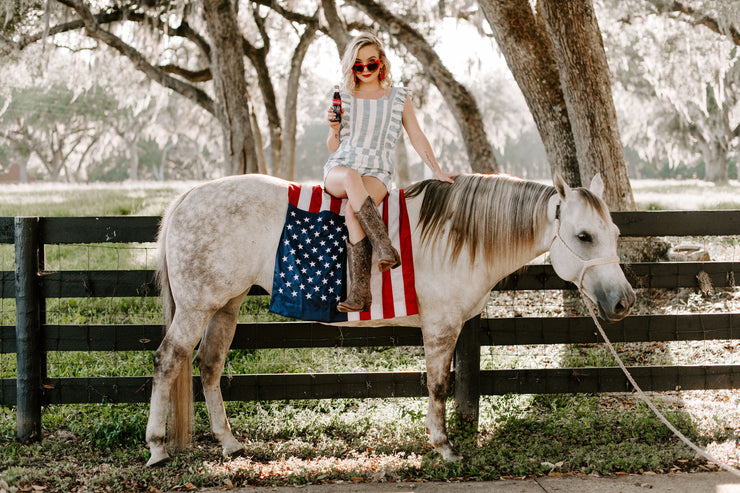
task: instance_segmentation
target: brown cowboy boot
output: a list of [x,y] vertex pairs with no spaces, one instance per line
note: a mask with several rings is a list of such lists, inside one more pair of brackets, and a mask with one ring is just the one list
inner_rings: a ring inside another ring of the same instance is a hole
[[349,292],[346,299],[337,305],[337,310],[341,312],[356,312],[369,310],[372,299],[370,288],[370,268],[372,257],[372,247],[367,236],[353,245],[347,240],[348,256],[348,260],[347,264],[349,272]]
[[369,239],[373,249],[379,258],[378,267],[381,272],[389,269],[397,267],[402,263],[398,252],[392,245],[385,225],[372,199],[369,195],[359,211],[355,211],[355,215],[360,223],[363,230]]

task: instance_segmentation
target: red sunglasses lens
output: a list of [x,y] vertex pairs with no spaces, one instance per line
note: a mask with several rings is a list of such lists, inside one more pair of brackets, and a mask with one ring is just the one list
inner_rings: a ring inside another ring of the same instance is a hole
[[353,67],[354,72],[358,73],[362,73],[366,67],[370,73],[371,73],[375,72],[378,68],[379,66],[379,62],[375,61],[376,62],[371,62],[365,65],[358,63],[354,64]]

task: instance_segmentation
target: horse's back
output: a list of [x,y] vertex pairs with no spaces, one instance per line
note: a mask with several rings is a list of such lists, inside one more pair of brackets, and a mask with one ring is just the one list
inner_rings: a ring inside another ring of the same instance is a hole
[[167,215],[164,243],[169,278],[175,299],[179,304],[201,298],[201,303],[217,305],[242,293],[254,284],[270,290],[276,251],[287,209],[289,182],[265,175],[240,175],[221,179],[197,186],[185,193]]

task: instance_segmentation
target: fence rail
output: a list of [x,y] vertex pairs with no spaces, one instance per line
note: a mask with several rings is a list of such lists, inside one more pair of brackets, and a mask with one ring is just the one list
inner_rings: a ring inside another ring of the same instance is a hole
[[[0,218],[0,243],[15,244],[15,271],[0,271],[0,298],[16,298],[16,326],[0,326],[0,353],[17,353],[17,378],[0,379],[0,405],[18,406],[17,438],[25,441],[39,436],[41,405],[101,402],[146,402],[149,398],[152,377],[46,378],[45,353],[49,351],[154,351],[162,340],[161,326],[152,324],[64,325],[43,323],[46,298],[141,297],[157,296],[152,270],[129,270],[45,271],[42,264],[45,244],[152,243],[158,230],[159,217],[51,218],[4,218]],[[478,396],[511,393],[565,393],[630,391],[631,387],[617,367],[480,370],[480,346],[599,343],[600,339],[589,317],[518,317],[474,320],[466,324],[458,344],[453,374],[458,413],[476,418]],[[221,380],[224,400],[258,400],[427,396],[425,372],[377,372],[365,373],[232,375]],[[404,346],[422,346],[421,329],[414,327],[339,327],[307,322],[239,324],[231,348],[235,349]],[[638,342],[740,339],[740,312],[702,314],[632,316],[605,329],[613,342]],[[612,214],[624,237],[740,235],[740,211],[715,211],[625,212]],[[635,263],[622,266],[634,287],[668,289],[698,287],[698,274],[709,276],[714,287],[733,287],[740,268],[737,262],[671,262],[663,263]],[[654,366],[630,368],[644,390],[728,389],[740,386],[740,365],[701,365],[693,366]],[[574,287],[560,280],[549,265],[533,265],[495,288],[499,290],[562,290]],[[249,294],[265,294],[264,289],[256,287]]]

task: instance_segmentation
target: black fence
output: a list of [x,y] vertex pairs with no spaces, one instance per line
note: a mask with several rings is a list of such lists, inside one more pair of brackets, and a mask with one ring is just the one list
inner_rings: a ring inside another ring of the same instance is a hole
[[[82,325],[45,324],[46,298],[127,297],[157,296],[152,270],[46,271],[43,266],[45,245],[103,243],[147,243],[155,240],[159,217],[51,218],[0,218],[0,243],[15,244],[15,271],[0,271],[0,298],[16,298],[16,326],[0,326],[0,353],[17,353],[17,378],[0,379],[0,405],[17,406],[17,436],[23,441],[40,433],[41,409],[44,404],[71,404],[104,402],[148,402],[152,377],[47,378],[46,351],[154,351],[162,339],[160,324]],[[480,346],[598,343],[600,339],[589,317],[514,317],[470,320],[463,329],[456,353],[453,374],[457,414],[468,421],[477,417],[479,395],[511,394],[629,392],[632,387],[617,367],[480,370]],[[224,400],[264,400],[427,396],[425,372],[399,372],[236,375],[221,379]],[[326,347],[422,346],[421,330],[415,327],[339,327],[307,322],[238,324],[231,349]],[[605,328],[612,342],[679,341],[740,338],[740,312],[704,314],[633,316]],[[740,210],[721,211],[613,212],[614,220],[626,237],[669,236],[715,236],[740,235]],[[698,287],[697,275],[710,280],[713,288],[734,287],[740,264],[733,262],[632,263],[622,267],[635,288],[673,289]],[[740,386],[740,365],[637,366],[629,369],[645,391],[708,389],[731,389]],[[549,265],[533,265],[495,290],[573,289],[572,285],[560,280]],[[266,294],[261,288],[254,288],[249,294]]]

